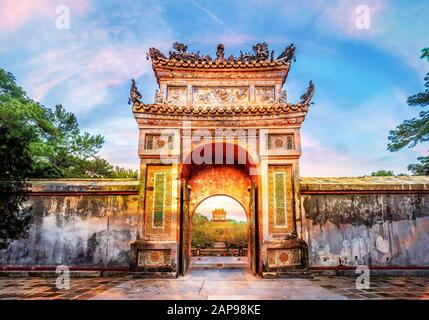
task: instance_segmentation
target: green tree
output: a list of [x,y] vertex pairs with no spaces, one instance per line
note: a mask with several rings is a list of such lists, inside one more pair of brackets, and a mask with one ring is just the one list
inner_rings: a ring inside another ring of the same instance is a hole
[[27,236],[29,225],[31,221],[31,207],[25,204],[26,199],[25,195],[28,187],[26,180],[31,173],[31,169],[28,165],[31,161],[30,152],[27,141],[32,139],[34,133],[21,121],[15,119],[4,121],[4,114],[0,108],[0,250],[7,248],[11,241]]
[[113,171],[110,175],[111,178],[138,178],[138,170],[128,169],[123,168],[118,166],[114,166]]
[[222,223],[211,221],[205,216],[196,212],[193,217],[192,226],[192,246],[194,247],[198,245],[203,246],[208,243],[212,245],[216,242],[223,241],[228,243],[245,244],[247,243],[247,223],[244,221],[238,221],[231,219]]
[[116,178],[137,177],[137,171],[114,167],[97,155],[104,142],[103,136],[97,135],[91,135],[80,130],[75,115],[65,110],[61,105],[57,105],[53,110],[45,107],[29,98],[23,89],[17,85],[15,77],[10,73],[0,68],[0,249],[5,249],[11,241],[24,237],[28,234],[28,230],[31,219],[31,208],[26,201],[26,196],[28,189],[28,179],[33,178],[68,178],[99,177]]
[[[389,138],[390,142],[388,145],[388,150],[393,151],[397,151],[407,146],[411,148],[415,146],[419,143],[423,143],[429,141],[429,110],[421,110],[418,117],[408,120],[406,120],[394,130],[390,131]],[[427,73],[425,77],[424,91],[411,96],[407,100],[408,105],[415,107],[415,106],[423,108],[427,107],[429,104],[429,73]],[[409,164],[408,169],[415,175],[429,175],[429,156],[421,156],[416,159],[420,162],[416,164]],[[426,58],[429,63],[429,48],[423,49],[421,58]]]
[[209,221],[207,217],[199,213],[195,213],[193,217],[192,224],[192,234],[191,245],[194,247],[199,246],[203,246],[206,244],[213,244],[212,236],[211,235],[208,227],[209,225]]
[[[80,130],[77,120],[74,114],[65,110],[62,106],[58,105],[52,110],[30,99],[23,89],[16,84],[16,80],[12,74],[0,68],[0,105],[1,121],[3,125],[12,124],[16,122],[22,124],[29,133],[27,140],[27,148],[31,159],[28,163],[30,170],[29,177],[36,178],[118,178],[136,177],[136,171],[119,168],[115,168],[105,160],[99,157],[98,153],[104,142],[104,138],[100,135],[91,135]],[[18,135],[23,127],[8,126],[11,131]],[[8,158],[15,157],[13,153],[5,154]]]
[[377,170],[379,171],[373,172],[372,171],[371,176],[394,176],[396,175],[392,172],[394,171],[381,170]]

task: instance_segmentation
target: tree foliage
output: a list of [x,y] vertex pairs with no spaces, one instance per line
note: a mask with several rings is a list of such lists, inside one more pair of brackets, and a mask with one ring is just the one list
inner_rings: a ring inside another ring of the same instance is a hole
[[220,241],[229,244],[233,243],[237,244],[246,245],[247,241],[247,226],[246,222],[231,220],[221,222],[211,221],[205,216],[196,212],[193,217],[192,226],[192,247],[201,246],[203,247],[207,245],[213,246],[214,243]]
[[31,208],[26,201],[29,178],[83,178],[87,177],[110,178],[118,178],[137,177],[137,171],[114,167],[97,155],[104,142],[103,136],[97,135],[92,135],[79,129],[78,123],[74,114],[66,111],[60,104],[52,110],[30,99],[23,89],[17,85],[15,77],[10,73],[0,68],[0,249],[7,248],[10,242],[26,236],[31,220]]
[[[0,111],[2,124],[21,123],[21,127],[9,125],[9,129],[16,137],[21,131],[23,125],[29,133],[27,137],[27,146],[31,160],[27,163],[30,169],[29,177],[36,178],[101,178],[136,177],[138,171],[115,168],[105,160],[99,157],[98,154],[104,142],[104,138],[100,135],[92,135],[86,132],[82,132],[79,127],[78,122],[74,114],[65,110],[62,105],[56,105],[54,109],[50,109],[30,99],[22,88],[17,85],[14,76],[0,68]],[[13,157],[13,153],[9,153],[9,157]]]
[[28,128],[24,122],[17,119],[11,119],[3,122],[5,115],[0,107],[0,250],[6,248],[11,241],[27,236],[29,225],[31,221],[31,206],[25,205],[27,187],[26,178],[31,174],[31,157],[29,147],[27,142],[33,138],[33,132]]
[[[407,146],[411,148],[415,147],[419,143],[426,143],[429,139],[429,110],[421,110],[418,117],[408,120],[406,120],[394,130],[390,131],[389,138],[388,150],[393,151],[397,151]],[[425,78],[424,91],[410,96],[407,101],[408,105],[424,108],[429,105],[429,73],[427,73]],[[416,159],[420,162],[418,163],[409,165],[408,168],[414,175],[429,175],[429,156],[423,156]],[[426,58],[429,63],[429,48],[423,49],[421,58]]]
[[389,170],[379,170],[375,172],[373,172],[372,171],[371,176],[395,176],[394,172]]

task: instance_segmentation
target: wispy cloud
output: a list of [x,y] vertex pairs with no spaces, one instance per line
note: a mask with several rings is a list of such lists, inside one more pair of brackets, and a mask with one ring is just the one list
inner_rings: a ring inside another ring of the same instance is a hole
[[[48,27],[38,32],[42,39],[57,39],[45,48],[41,48],[36,42],[31,49],[37,48],[36,52],[28,57],[22,68],[32,71],[26,73],[23,84],[33,98],[40,102],[52,101],[64,104],[67,109],[76,113],[81,117],[93,110],[109,103],[112,88],[129,82],[130,78],[138,78],[150,72],[150,62],[145,58],[148,47],[158,43],[161,47],[171,40],[170,30],[162,16],[157,16],[157,4],[143,12],[140,18],[149,17],[142,20],[125,15],[117,14],[116,19],[135,23],[136,27],[104,23],[104,21],[92,21],[90,17],[73,16],[73,23],[71,29],[61,33],[53,27]],[[156,19],[158,32],[162,32],[161,36],[154,31],[154,35],[146,32],[145,27],[152,27]]]
[[[336,0],[331,1],[321,0],[314,1],[289,1],[282,4],[279,10],[287,19],[288,23],[301,24],[313,24],[318,33],[346,39],[352,39],[369,44],[384,50],[390,54],[402,57],[404,62],[410,66],[422,77],[429,69],[426,64],[418,59],[419,54],[421,49],[428,45],[429,39],[425,22],[428,18],[427,4],[420,2],[398,1],[392,2],[384,0],[374,1],[350,0],[346,1]],[[368,7],[370,24],[369,29],[360,29],[356,27],[356,20],[361,13],[355,10],[362,5]]]
[[49,92],[55,88],[62,91],[62,102],[71,110],[81,114],[89,111],[107,102],[110,87],[119,85],[129,81],[132,77],[137,78],[149,71],[149,64],[144,54],[147,50],[146,46],[138,44],[132,46],[114,45],[106,47],[98,47],[91,50],[86,50],[76,43],[76,47],[71,46],[64,49],[50,51],[37,56],[30,61],[33,70],[37,73],[38,77],[29,76],[25,81],[26,86],[31,88],[30,93],[37,101],[42,101]]
[[196,1],[195,0],[191,0],[192,3],[198,8],[204,12],[212,19],[227,30],[232,36],[236,36],[235,32],[228,26],[216,15],[210,10],[207,8],[201,5]]
[[[40,19],[50,19],[55,26],[56,12],[56,7],[64,3],[64,1],[54,0],[1,0],[0,21],[0,33],[9,32],[13,31],[30,22],[35,23]],[[87,11],[90,7],[90,2],[86,0],[75,0],[67,4],[74,13],[82,13]]]
[[[303,155],[301,161],[301,172],[303,176],[331,176],[364,175],[380,169],[391,170],[397,173],[404,173],[408,164],[414,162],[416,157],[420,155],[423,150],[419,148],[410,150],[405,150],[392,153],[387,150],[388,136],[389,131],[395,128],[405,118],[414,116],[415,112],[404,103],[402,94],[398,88],[396,94],[384,93],[370,99],[365,100],[359,105],[355,105],[352,109],[340,102],[332,103],[325,101],[318,102],[310,111],[302,130],[302,137]],[[316,126],[317,122],[324,126]]]

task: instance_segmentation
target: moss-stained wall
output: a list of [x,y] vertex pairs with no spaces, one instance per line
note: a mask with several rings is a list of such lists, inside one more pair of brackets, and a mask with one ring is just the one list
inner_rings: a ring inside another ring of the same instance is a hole
[[376,266],[399,266],[403,267],[424,266],[429,266],[429,177],[402,177],[378,178],[368,177],[366,178],[338,178],[334,179],[322,178],[303,178],[302,183],[302,194],[301,198],[303,222],[302,227],[302,235],[309,248],[310,266],[336,266],[341,265],[352,266],[360,264]]
[[[298,231],[308,245],[311,267],[365,264],[375,266],[398,266],[402,267],[429,266],[429,177],[413,177],[369,178],[303,178],[301,182],[301,213],[302,221],[298,221]],[[138,237],[143,227],[142,210],[139,206],[138,190],[139,180],[42,180],[32,182],[32,189],[29,195],[29,201],[32,205],[34,218],[28,239],[14,241],[7,250],[0,252],[0,267],[5,266],[51,266],[61,264],[79,267],[128,267],[130,246]]]
[[138,213],[138,197],[137,193],[138,181],[134,180],[101,181],[77,180],[67,181],[33,181],[32,190],[29,196],[29,202],[33,208],[33,220],[28,239],[15,241],[5,250],[0,255],[0,264],[12,266],[49,266],[63,264],[70,266],[93,267],[128,267],[130,245],[136,238],[141,227],[141,220]]

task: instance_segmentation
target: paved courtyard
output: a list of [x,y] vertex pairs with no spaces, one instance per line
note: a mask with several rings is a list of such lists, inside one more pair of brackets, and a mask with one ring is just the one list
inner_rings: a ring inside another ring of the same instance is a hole
[[97,300],[110,299],[225,299],[229,300],[258,299],[424,299],[429,300],[429,277],[371,277],[371,288],[367,290],[357,290],[354,277],[338,277],[318,276],[311,279],[262,279],[254,276],[244,269],[214,269],[212,270],[191,270],[187,276],[169,280],[135,279],[131,277],[119,277],[71,278],[71,286],[69,290],[57,290],[55,284],[55,278],[44,278],[38,277],[24,278],[20,277],[14,278],[8,277],[0,278],[0,299],[91,299]]

